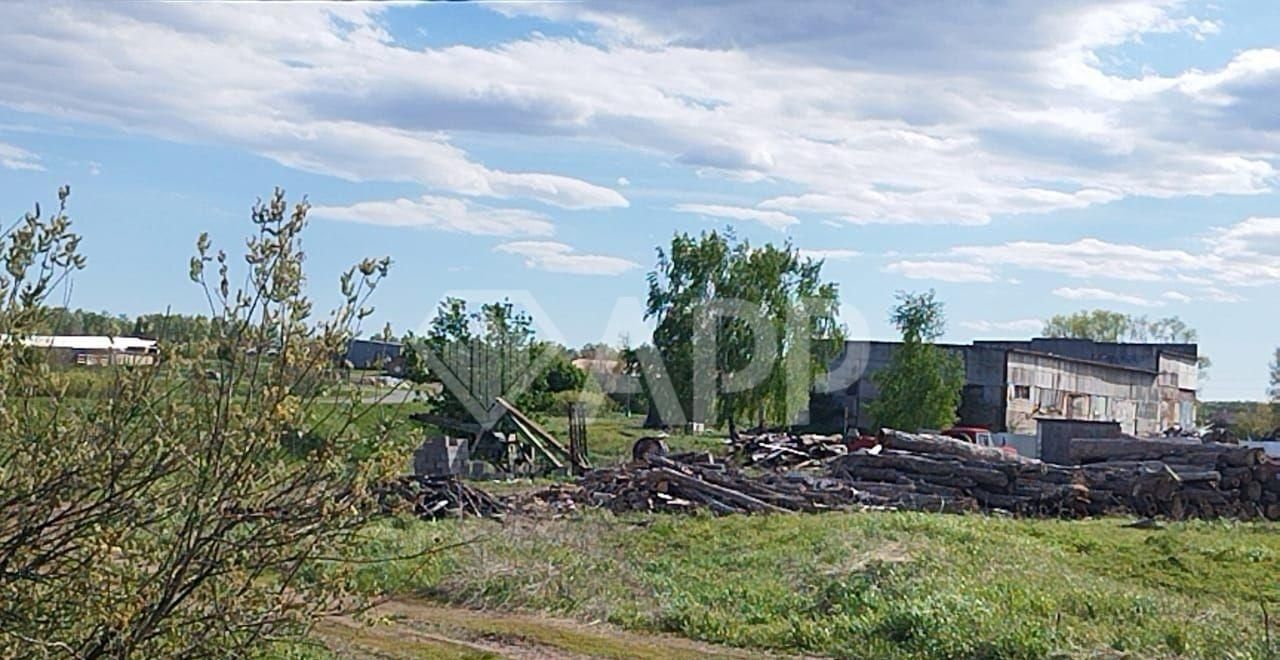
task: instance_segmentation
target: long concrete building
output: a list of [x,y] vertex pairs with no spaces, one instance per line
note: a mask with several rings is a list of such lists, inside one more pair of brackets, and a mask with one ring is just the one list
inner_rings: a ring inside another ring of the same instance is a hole
[[[969,345],[941,345],[961,356],[966,372],[959,416],[961,424],[984,427],[996,432],[1030,435],[1037,432],[1037,419],[1069,419],[1118,422],[1125,432],[1140,436],[1154,435],[1174,426],[1190,427],[1194,424],[1198,375],[1198,348],[1196,344],[1107,343],[1075,339],[1037,338],[1023,341],[977,341]],[[867,413],[867,405],[879,395],[872,375],[887,365],[899,342],[849,341],[833,365],[830,377],[810,399],[810,426],[827,431],[871,427],[874,422]]]

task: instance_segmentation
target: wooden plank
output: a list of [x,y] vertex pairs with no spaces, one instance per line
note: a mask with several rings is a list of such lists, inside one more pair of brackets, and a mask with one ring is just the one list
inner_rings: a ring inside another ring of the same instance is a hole
[[560,468],[564,467],[564,463],[551,451],[548,448],[533,430],[527,427],[519,418],[512,416],[512,420],[518,429],[535,448],[548,460],[552,463],[555,468]]
[[714,484],[666,467],[658,467],[654,471],[671,480],[696,491],[710,492],[721,499],[733,502],[752,510],[784,513],[788,510],[737,491]]
[[[514,421],[533,432],[538,434],[541,440],[552,447],[564,457],[571,458],[571,454],[566,446],[559,441],[552,435],[527,416],[515,406],[501,397],[496,397],[495,401],[507,411]],[[590,469],[589,463],[585,459],[578,465],[583,469]]]

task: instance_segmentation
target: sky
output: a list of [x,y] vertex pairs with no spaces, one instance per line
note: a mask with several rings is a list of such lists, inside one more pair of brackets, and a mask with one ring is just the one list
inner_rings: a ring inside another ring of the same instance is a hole
[[35,204],[53,205],[59,184],[71,185],[70,208],[89,266],[74,278],[70,305],[125,314],[202,311],[203,296],[187,278],[188,260],[202,230],[233,255],[244,244],[252,203],[278,186],[313,205],[305,240],[309,291],[321,305],[336,303],[338,273],[363,257],[388,255],[395,261],[368,328],[420,329],[445,294],[483,301],[506,297],[532,311],[545,337],[567,343],[644,341],[643,303],[656,249],[675,234],[727,227],[754,244],[787,242],[824,261],[823,276],[839,284],[850,337],[888,339],[895,291],[935,289],[946,305],[949,341],[1033,336],[1049,316],[1097,307],[1154,317],[1178,316],[1199,332],[1202,353],[1214,360],[1201,399],[1259,399],[1265,394],[1269,362],[1280,333],[1280,8],[1273,1],[1061,0],[628,1],[443,3],[117,2],[0,4],[0,212],[15,220]]

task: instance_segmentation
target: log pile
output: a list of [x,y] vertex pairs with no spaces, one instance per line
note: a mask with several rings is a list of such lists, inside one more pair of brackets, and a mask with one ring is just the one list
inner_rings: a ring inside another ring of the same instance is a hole
[[379,487],[379,501],[384,511],[390,511],[402,507],[407,503],[414,515],[425,520],[449,517],[481,517],[498,518],[507,512],[507,505],[483,491],[472,487],[455,477],[432,477],[420,475],[408,475]]
[[801,511],[812,512],[875,502],[878,498],[870,497],[840,480],[802,473],[770,474],[753,477],[714,459],[707,453],[666,457],[652,456],[644,463],[622,468],[591,471],[579,479],[581,504],[607,508],[616,513],[635,511],[689,512],[698,509],[708,509],[717,514]]
[[[625,467],[589,471],[572,484],[562,484],[502,501],[452,478],[405,477],[382,488],[384,508],[408,502],[419,517],[474,516],[498,517],[508,512],[561,515],[586,507],[603,507],[615,512],[688,512],[703,509],[717,514],[807,512],[849,508],[881,508],[954,513],[985,511],[1025,516],[1075,518],[1099,515],[1163,516],[1172,519],[1221,517],[1280,520],[1280,465],[1269,461],[1260,451],[1234,445],[1166,440],[1113,439],[1072,441],[1071,452],[1081,465],[1056,465],[1019,457],[947,437],[884,431],[881,445],[819,460],[827,463],[827,474],[799,470],[746,472],[704,452],[664,456],[653,452]],[[771,465],[782,453],[763,463]],[[785,467],[806,464],[811,458]]]
[[1280,466],[1270,460],[1261,449],[1230,444],[1170,438],[1151,440],[1121,438],[1105,439],[1071,440],[1068,449],[1070,458],[1079,463],[1082,473],[1100,481],[1109,471],[1122,470],[1131,465],[1162,465],[1174,478],[1173,486],[1153,495],[1161,513],[1176,519],[1186,517],[1213,518],[1219,517],[1280,519]]
[[745,466],[773,469],[791,468],[798,469],[814,466],[824,461],[848,453],[841,435],[794,435],[787,433],[766,433],[757,435],[741,434],[731,442],[731,453],[735,463]]
[[[951,511],[1000,510],[1019,515],[1031,516],[1076,517],[1087,514],[1089,502],[1087,491],[1076,483],[1069,471],[1048,465],[969,458],[937,453],[923,454],[893,449],[884,449],[876,453],[860,451],[833,461],[830,466],[830,473],[857,488],[888,498],[902,508]],[[928,506],[916,506],[923,495],[931,498]]]
[[945,499],[959,508],[971,507],[1028,516],[1078,517],[1109,514],[1164,516],[1172,519],[1221,517],[1280,520],[1280,467],[1266,460],[1260,451],[1229,445],[1131,439],[1072,440],[1071,453],[1085,464],[1069,466],[1046,464],[948,438],[886,431],[879,452],[858,451],[830,462],[830,473],[858,489],[888,498],[900,498],[902,508],[911,508],[911,499],[924,494]]

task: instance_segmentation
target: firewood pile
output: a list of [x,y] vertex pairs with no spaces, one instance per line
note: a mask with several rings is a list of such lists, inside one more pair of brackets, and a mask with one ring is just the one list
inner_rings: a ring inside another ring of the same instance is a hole
[[847,454],[846,446],[840,435],[796,435],[782,433],[742,434],[730,442],[730,450],[735,463],[744,466],[774,469],[788,468],[799,469],[815,466],[828,459]]
[[472,487],[455,477],[432,477],[420,475],[408,475],[382,486],[379,490],[379,502],[384,510],[393,510],[408,504],[413,514],[422,519],[433,519],[449,517],[500,517],[508,511],[506,504],[483,491]]
[[698,509],[707,509],[718,514],[802,511],[811,512],[877,502],[878,498],[868,496],[837,479],[802,473],[767,473],[758,477],[751,476],[716,459],[708,453],[648,457],[645,462],[622,468],[593,470],[578,479],[580,505],[604,507],[616,513],[636,511],[688,512]]
[[954,510],[995,510],[1026,516],[1078,517],[1108,514],[1164,516],[1174,519],[1230,517],[1280,519],[1280,467],[1266,460],[1261,451],[1237,446],[1195,442],[1128,439],[1072,440],[1072,455],[1081,465],[1056,465],[1020,458],[992,449],[942,437],[886,431],[880,449],[855,452],[830,462],[830,474],[849,483],[853,488],[897,501],[900,508],[915,508],[913,500],[923,495],[944,499]]

